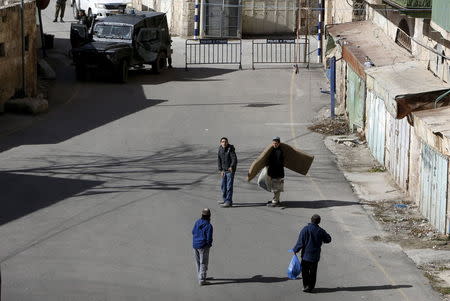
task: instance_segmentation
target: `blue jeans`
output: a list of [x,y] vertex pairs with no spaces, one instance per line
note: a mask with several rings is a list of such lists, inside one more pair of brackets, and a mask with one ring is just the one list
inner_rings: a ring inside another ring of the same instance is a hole
[[232,204],[233,185],[234,177],[234,172],[225,171],[222,180],[221,187],[223,200],[225,203],[229,203]]

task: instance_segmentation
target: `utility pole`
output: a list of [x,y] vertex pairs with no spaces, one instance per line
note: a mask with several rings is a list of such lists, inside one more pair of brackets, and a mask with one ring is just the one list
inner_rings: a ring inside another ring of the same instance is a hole
[[195,0],[195,8],[194,25],[194,39],[198,40],[197,39],[199,38],[199,27],[200,15],[199,4],[199,0]]
[[310,0],[307,0],[306,5],[308,6],[304,9],[306,10],[305,22],[306,26],[305,35],[305,42],[304,53],[304,57],[307,62],[307,66],[309,69],[309,60],[310,62],[309,55],[309,22],[310,4]]

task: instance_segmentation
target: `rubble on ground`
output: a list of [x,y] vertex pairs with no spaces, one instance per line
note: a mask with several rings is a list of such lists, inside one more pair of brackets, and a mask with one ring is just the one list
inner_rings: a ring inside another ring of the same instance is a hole
[[394,201],[388,201],[366,202],[365,204],[373,208],[372,216],[380,222],[387,234],[383,239],[384,241],[397,242],[405,248],[431,248],[441,250],[450,250],[449,237],[440,233],[429,223],[427,219],[423,217],[414,203],[406,200],[398,200]]
[[327,135],[345,135],[350,133],[350,132],[347,120],[342,116],[337,116],[334,118],[327,118],[321,119],[313,123],[314,124],[308,127],[311,131],[312,131]]

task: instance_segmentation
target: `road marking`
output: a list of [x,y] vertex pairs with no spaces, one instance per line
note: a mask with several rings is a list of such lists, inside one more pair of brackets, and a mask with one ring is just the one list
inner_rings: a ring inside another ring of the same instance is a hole
[[[293,106],[293,102],[295,83],[296,76],[294,70],[292,73],[290,85],[289,106],[290,123],[292,140],[296,148],[299,148],[295,138],[296,137],[294,124],[294,117],[293,113],[294,111]],[[382,265],[378,261],[371,251],[364,246],[361,247],[366,253],[370,259],[374,264],[384,275],[391,283],[391,285],[396,286],[396,283]],[[318,193],[323,200],[327,199],[324,194],[321,190],[319,186],[310,175],[305,175],[310,181],[312,185]],[[353,233],[342,220],[339,216],[342,225],[345,229],[351,235],[354,240],[357,240]],[[410,300],[403,290],[402,288],[398,288],[398,292],[403,296],[405,300]]]

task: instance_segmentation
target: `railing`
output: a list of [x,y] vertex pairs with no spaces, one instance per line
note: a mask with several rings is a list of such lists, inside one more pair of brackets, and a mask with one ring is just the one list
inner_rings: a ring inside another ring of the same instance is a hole
[[307,42],[297,39],[268,39],[264,40],[252,40],[252,69],[255,69],[255,64],[290,64],[307,63],[308,52],[307,46],[308,48]]
[[240,39],[236,40],[222,39],[187,39],[185,43],[185,69],[187,70],[189,65],[226,65],[231,64],[238,65],[240,70],[242,67],[242,43]]

